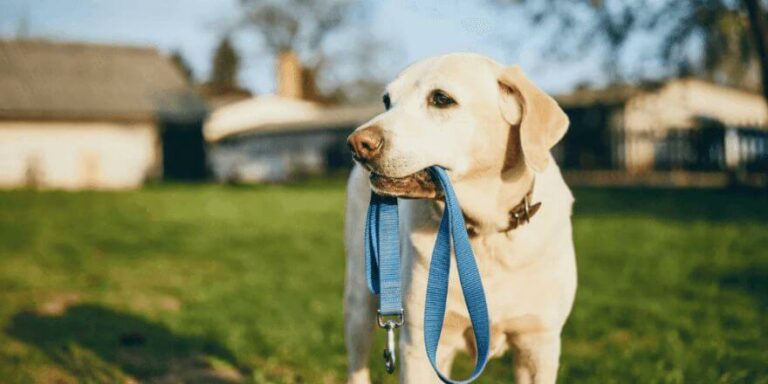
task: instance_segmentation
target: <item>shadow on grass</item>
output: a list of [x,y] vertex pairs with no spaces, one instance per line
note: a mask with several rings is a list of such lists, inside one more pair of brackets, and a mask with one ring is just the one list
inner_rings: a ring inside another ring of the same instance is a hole
[[[121,374],[127,374],[140,380],[153,379],[172,382],[228,382],[239,381],[240,377],[233,354],[215,341],[207,338],[176,335],[166,327],[134,315],[91,304],[83,304],[70,307],[62,314],[49,315],[32,312],[19,312],[12,318],[6,331],[10,336],[39,348],[53,361],[77,378],[101,381],[117,381]],[[225,371],[214,369],[215,365],[228,367]],[[121,372],[114,372],[116,367]]]
[[768,264],[756,264],[737,269],[721,275],[719,281],[720,286],[731,289],[738,289],[752,296],[759,304],[764,311],[768,311]]
[[747,221],[768,222],[768,192],[761,190],[745,190],[683,189],[641,188],[600,188],[578,187],[573,189],[576,200],[574,208],[574,216],[622,216],[631,215],[650,216],[665,220],[686,221],[702,220],[714,222]]
[[709,264],[705,264],[693,269],[690,274],[692,280],[708,283],[716,281],[719,287],[727,290],[738,291],[747,295],[754,299],[758,306],[764,311],[768,311],[768,260],[763,260],[758,258],[741,265],[723,266],[717,266]]

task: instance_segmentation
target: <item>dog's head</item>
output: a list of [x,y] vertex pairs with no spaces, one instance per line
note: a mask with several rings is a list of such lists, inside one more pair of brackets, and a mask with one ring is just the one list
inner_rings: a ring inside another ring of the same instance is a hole
[[420,198],[435,198],[438,190],[424,169],[436,165],[446,168],[454,182],[484,176],[503,177],[504,172],[514,169],[540,172],[546,168],[550,158],[549,151],[565,134],[568,124],[568,118],[555,101],[535,86],[517,66],[505,67],[488,58],[472,54],[452,54],[424,60],[410,66],[387,86],[383,99],[386,111],[355,130],[347,140],[356,161],[371,172],[371,187],[378,193],[399,197]]

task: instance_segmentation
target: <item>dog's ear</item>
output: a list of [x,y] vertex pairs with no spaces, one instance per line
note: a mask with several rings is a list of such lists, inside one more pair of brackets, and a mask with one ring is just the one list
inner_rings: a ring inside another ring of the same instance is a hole
[[542,91],[529,80],[518,66],[504,68],[498,80],[501,90],[500,107],[504,119],[512,125],[520,124],[520,139],[524,160],[529,167],[537,172],[543,171],[548,164],[549,156],[549,150],[565,135],[570,121],[567,116],[554,99]]

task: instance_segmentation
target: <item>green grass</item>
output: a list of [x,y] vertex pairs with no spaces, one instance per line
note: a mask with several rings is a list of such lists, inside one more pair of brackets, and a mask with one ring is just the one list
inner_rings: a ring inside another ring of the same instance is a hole
[[[0,192],[0,382],[57,382],[211,382],[237,378],[245,382],[306,383],[343,382],[345,369],[341,297],[343,285],[343,184],[337,181],[278,186],[245,187],[162,185],[128,193]],[[565,329],[559,381],[566,383],[768,383],[768,198],[765,192],[748,192],[578,189],[574,220],[580,284],[574,311]],[[511,382],[511,355],[491,362],[482,383]],[[384,377],[377,346],[372,361],[375,382],[395,382]],[[455,373],[467,372],[466,360]]]

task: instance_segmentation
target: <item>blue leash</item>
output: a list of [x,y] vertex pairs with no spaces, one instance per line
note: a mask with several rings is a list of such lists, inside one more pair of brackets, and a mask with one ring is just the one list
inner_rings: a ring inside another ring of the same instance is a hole
[[[441,220],[430,265],[425,303],[424,338],[428,358],[439,378],[446,384],[470,383],[479,377],[486,365],[489,352],[489,320],[486,301],[481,279],[467,233],[462,213],[448,176],[444,169],[434,166],[428,169],[432,177],[439,182],[445,196],[445,210]],[[373,294],[380,296],[378,319],[379,326],[387,330],[387,347],[384,352],[386,372],[392,373],[395,367],[394,330],[403,324],[403,312],[401,295],[399,225],[397,199],[372,193],[366,221],[365,236],[365,262],[368,287]],[[470,377],[461,381],[453,381],[438,369],[436,362],[437,349],[443,325],[449,281],[451,242],[454,246],[459,277],[473,329],[478,353],[475,367]],[[386,320],[388,316],[396,319]]]

